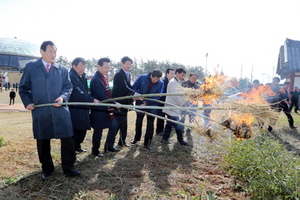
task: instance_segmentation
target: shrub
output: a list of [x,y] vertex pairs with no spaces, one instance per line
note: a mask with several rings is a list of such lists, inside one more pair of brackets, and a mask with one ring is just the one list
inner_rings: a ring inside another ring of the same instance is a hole
[[5,145],[4,140],[1,136],[0,138],[0,147],[4,146]]
[[251,192],[254,199],[272,199],[276,198],[291,199],[297,198],[298,195],[297,188],[299,180],[298,173],[298,169],[300,165],[299,158],[297,158],[289,152],[280,144],[276,141],[264,136],[257,137],[247,140],[237,140],[226,146],[227,153],[223,155],[223,168],[230,173],[248,185],[247,191]]

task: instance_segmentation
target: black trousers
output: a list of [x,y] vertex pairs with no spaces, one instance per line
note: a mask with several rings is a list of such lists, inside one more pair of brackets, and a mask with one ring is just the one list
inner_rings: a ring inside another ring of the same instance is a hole
[[[165,120],[157,118],[156,127],[156,133],[160,133],[164,132]],[[165,113],[162,112],[162,109],[157,109],[157,113],[155,113],[159,116],[164,117],[166,116]]]
[[73,136],[75,148],[75,150],[80,150],[81,148],[81,143],[83,142],[86,135],[86,132],[88,131],[84,130],[73,130],[74,135]]
[[127,117],[128,112],[127,111],[120,114],[115,114],[115,116],[114,116],[117,123],[116,133],[118,133],[119,129],[120,131],[120,136],[118,144],[121,145],[122,145],[126,144],[127,130],[127,121],[128,115]]
[[297,112],[299,108],[298,104],[298,100],[294,101],[291,101],[290,108],[290,112],[291,112],[293,107],[295,106],[295,107],[294,111]]
[[[54,170],[54,166],[53,161],[51,155],[51,143],[50,139],[42,140],[37,139],[37,145],[39,160],[42,165],[42,169],[43,173],[52,173]],[[61,138],[61,155],[62,167],[64,171],[67,171],[73,168],[75,163],[76,155],[74,146],[74,142],[72,137],[67,137],[69,138]]]
[[[153,139],[154,123],[154,117],[147,115],[147,121],[146,132],[144,141],[144,145],[146,146],[151,145],[152,137]],[[137,112],[136,119],[136,133],[134,137],[134,140],[140,141],[142,133],[142,129],[143,121],[145,115],[146,114]],[[149,111],[148,109],[147,111]]]
[[11,102],[14,106],[15,98],[14,96],[14,98],[10,98],[10,102],[9,105],[11,105]]
[[[109,128],[105,144],[105,149],[112,149],[114,146],[114,142],[116,134],[117,130],[116,132],[117,127],[117,123],[115,119],[113,119],[111,128]],[[100,153],[99,151],[102,135],[103,129],[94,129],[92,140],[93,147],[92,148],[92,153],[96,154]]]
[[279,112],[283,111],[285,115],[286,115],[288,120],[289,126],[294,126],[294,121],[292,115],[291,116],[290,111],[288,105],[284,102],[283,101],[278,104],[271,105],[271,108],[277,111],[278,112]]

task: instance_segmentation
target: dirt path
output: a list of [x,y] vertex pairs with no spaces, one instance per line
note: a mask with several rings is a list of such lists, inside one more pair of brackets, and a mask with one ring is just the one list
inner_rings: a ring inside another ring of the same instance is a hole
[[5,104],[0,104],[0,112],[23,112],[28,111],[23,107],[25,106],[21,103],[17,103],[13,105]]

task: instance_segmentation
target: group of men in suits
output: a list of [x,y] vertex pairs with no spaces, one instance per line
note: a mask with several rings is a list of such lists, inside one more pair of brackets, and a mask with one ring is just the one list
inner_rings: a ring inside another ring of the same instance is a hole
[[[129,72],[132,65],[132,59],[126,56],[121,59],[121,68],[115,75],[113,81],[113,88],[112,93],[110,90],[107,75],[110,69],[110,58],[101,58],[97,64],[97,70],[92,79],[90,85],[90,95],[88,91],[87,80],[84,73],[85,69],[86,61],[80,57],[75,58],[72,63],[72,67],[69,71],[63,66],[55,62],[57,48],[52,41],[44,41],[40,48],[41,58],[35,62],[31,62],[26,65],[19,86],[19,94],[26,109],[31,110],[34,138],[36,139],[39,159],[42,165],[42,180],[47,180],[52,174],[54,170],[54,166],[51,155],[51,139],[61,139],[61,156],[63,173],[69,176],[76,176],[82,174],[74,168],[74,163],[78,160],[75,153],[86,152],[81,146],[87,131],[93,128],[92,147],[92,154],[99,157],[103,157],[99,150],[103,129],[109,128],[108,135],[104,147],[105,152],[109,151],[114,152],[121,151],[114,147],[115,138],[118,131],[120,131],[120,137],[117,145],[128,147],[130,145],[126,142],[127,132],[128,109],[118,107],[118,104],[131,105],[136,99],[136,105],[140,106],[140,110],[156,114],[157,110],[151,109],[143,110],[143,106],[159,105],[155,101],[147,100],[137,96],[141,94],[171,92],[175,92],[176,87],[182,87],[177,83],[183,80],[185,72],[182,68],[176,69],[175,76],[173,69],[168,69],[166,75],[167,81],[161,81],[162,73],[160,70],[155,70],[148,74],[141,75],[133,85],[131,85],[131,76]],[[135,95],[137,98],[132,98],[109,102],[117,105],[113,108],[108,106],[98,106],[76,105],[62,106],[61,103],[68,102],[86,102],[95,103],[112,98],[121,97]],[[145,148],[150,149],[154,130],[154,116],[147,116],[147,129],[144,142]],[[183,145],[187,145],[182,136],[183,127],[180,127],[173,123],[168,122],[166,131],[163,133],[162,143],[168,143],[169,133],[171,126],[174,126],[178,134],[178,141]],[[131,142],[133,144],[140,140],[142,132],[142,122],[145,114],[137,111],[136,128],[136,134],[134,138]],[[179,120],[179,118],[165,111],[168,119]],[[162,132],[164,123],[158,122],[157,131]],[[172,102],[177,97],[167,97],[165,100]],[[48,104],[53,102],[53,106],[35,106],[41,104]],[[150,97],[157,100],[161,97]],[[169,89],[168,82],[172,83]],[[173,76],[168,76],[170,72]]]

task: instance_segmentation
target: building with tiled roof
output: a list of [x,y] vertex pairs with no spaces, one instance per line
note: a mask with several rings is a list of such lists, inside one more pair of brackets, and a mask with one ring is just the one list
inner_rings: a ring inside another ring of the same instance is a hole
[[299,87],[300,89],[300,41],[294,40],[293,40],[286,38],[285,42],[284,43],[280,48],[276,73],[280,76],[281,79],[285,79],[291,83],[290,88],[291,89],[295,86]]

